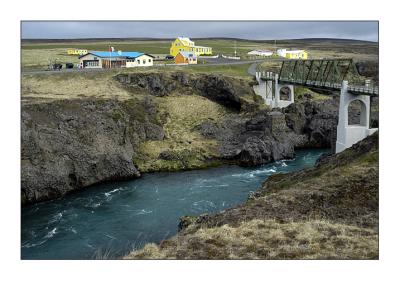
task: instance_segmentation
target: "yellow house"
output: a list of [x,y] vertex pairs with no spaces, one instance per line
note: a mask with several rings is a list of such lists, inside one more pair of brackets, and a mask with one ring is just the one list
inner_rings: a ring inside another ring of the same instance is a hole
[[82,50],[76,49],[68,49],[67,52],[68,55],[84,55],[88,53],[88,50],[80,49]]
[[204,55],[211,55],[212,53],[212,47],[196,46],[194,42],[187,37],[177,37],[174,42],[172,42],[170,49],[170,55],[174,56],[174,57],[180,52],[193,52],[197,55],[195,56]]
[[289,59],[307,59],[308,57],[308,53],[304,50],[295,50],[291,51],[286,51],[285,57]]

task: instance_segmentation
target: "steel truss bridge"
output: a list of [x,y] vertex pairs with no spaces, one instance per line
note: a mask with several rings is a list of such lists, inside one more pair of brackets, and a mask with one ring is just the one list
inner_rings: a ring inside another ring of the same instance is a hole
[[[278,75],[278,84],[288,84],[304,86],[304,87],[325,90],[336,91],[340,91],[342,86],[342,81],[352,77],[361,78],[352,59],[311,59],[309,60],[286,60],[282,61],[281,69]],[[379,90],[377,86],[373,86],[368,80],[364,80],[363,85],[355,85],[350,81],[346,90],[351,94],[360,95],[378,96]],[[262,72],[261,79],[269,81],[275,80],[275,74],[271,72]]]

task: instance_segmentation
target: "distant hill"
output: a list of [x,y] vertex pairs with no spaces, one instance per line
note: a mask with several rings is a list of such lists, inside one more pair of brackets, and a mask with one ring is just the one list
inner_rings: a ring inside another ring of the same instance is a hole
[[[79,42],[90,42],[107,41],[111,42],[122,41],[171,41],[176,38],[160,38],[140,37],[138,38],[85,38],[63,39],[21,39],[21,43],[56,43]],[[367,41],[361,40],[348,39],[328,38],[299,38],[297,39],[284,39],[276,40],[279,44],[286,43],[338,43],[357,43],[378,44],[378,42]],[[200,38],[196,37],[192,37],[192,40],[233,40],[245,42],[272,43],[276,42],[274,40],[253,39],[249,39],[226,37],[204,37]]]

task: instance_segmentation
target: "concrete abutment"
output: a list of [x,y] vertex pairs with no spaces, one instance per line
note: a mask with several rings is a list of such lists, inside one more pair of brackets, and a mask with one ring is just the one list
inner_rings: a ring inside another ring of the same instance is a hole
[[[261,96],[267,105],[273,108],[282,108],[286,107],[294,102],[294,86],[287,84],[280,84],[278,80],[278,75],[271,72],[256,72],[256,78],[258,85],[253,86],[254,90],[257,95]],[[281,99],[280,91],[284,88],[288,88],[288,99],[285,100]],[[260,77],[267,77],[266,81]]]
[[[357,142],[363,139],[372,134],[378,130],[377,128],[370,128],[370,95],[363,95],[359,94],[355,95],[348,92],[348,81],[343,81],[342,84],[340,96],[339,115],[337,130],[336,153],[342,152],[345,149],[350,147]],[[360,101],[362,105],[361,108],[360,123],[355,125],[349,125],[348,112],[350,103],[357,100]]]

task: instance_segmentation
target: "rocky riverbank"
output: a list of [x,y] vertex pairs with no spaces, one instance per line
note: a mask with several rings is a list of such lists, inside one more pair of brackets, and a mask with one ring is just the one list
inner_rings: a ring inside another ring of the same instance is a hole
[[[181,72],[163,73],[143,73],[117,74],[110,78],[98,77],[86,77],[57,78],[55,88],[47,80],[56,78],[40,77],[34,84],[31,77],[22,83],[22,89],[21,166],[21,198],[23,203],[31,203],[63,196],[68,192],[104,181],[139,177],[141,172],[170,171],[203,168],[226,163],[245,165],[256,165],[294,156],[294,149],[305,147],[332,147],[336,132],[338,99],[329,99],[320,101],[304,98],[284,110],[272,110],[263,105],[262,100],[253,93],[251,79],[205,74],[189,74]],[[72,98],[57,98],[62,88],[69,89],[75,85],[79,94]],[[89,89],[98,90],[99,94],[93,95]],[[108,87],[100,90],[95,87]],[[103,96],[105,90],[109,96]]]
[[131,253],[124,258],[129,259],[378,259],[378,187],[379,163],[378,132],[341,153],[321,158],[313,168],[287,174],[277,174],[269,177],[258,191],[250,195],[246,203],[213,215],[204,215],[197,217],[182,217],[180,225],[180,232],[172,238],[163,241],[158,245],[149,243],[142,249]]

